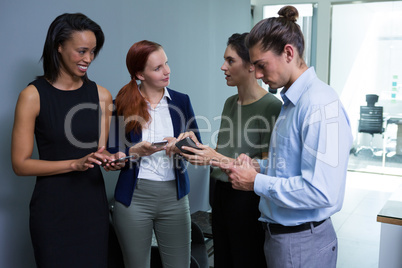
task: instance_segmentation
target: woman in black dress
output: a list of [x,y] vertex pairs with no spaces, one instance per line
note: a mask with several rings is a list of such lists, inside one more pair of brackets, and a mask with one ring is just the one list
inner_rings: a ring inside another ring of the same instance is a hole
[[[100,26],[81,13],[59,15],[49,27],[42,55],[44,74],[31,83],[21,92],[16,106],[14,126],[12,136],[12,162],[15,173],[20,176],[38,176],[30,205],[30,229],[37,267],[76,267],[107,267],[108,219],[108,204],[100,165],[104,165],[105,171],[119,169],[124,163],[109,165],[108,161],[124,156],[124,152],[112,155],[105,150],[111,112],[109,108],[112,103],[112,96],[108,90],[89,80],[85,72],[104,44],[104,36]],[[40,159],[33,159],[32,154],[35,136]]]

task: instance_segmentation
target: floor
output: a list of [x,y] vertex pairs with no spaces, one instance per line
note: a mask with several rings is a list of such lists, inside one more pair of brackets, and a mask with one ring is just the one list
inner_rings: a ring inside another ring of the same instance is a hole
[[[337,268],[378,268],[381,223],[376,221],[377,215],[384,205],[390,196],[398,187],[402,187],[402,176],[381,175],[377,174],[351,171],[349,171],[347,177],[347,182],[344,203],[342,210],[331,217],[338,236],[339,247]],[[213,268],[213,254],[210,258],[210,267]]]
[[377,215],[384,205],[390,196],[397,188],[402,187],[402,177],[349,171],[347,178],[347,183],[343,209],[332,217],[333,223],[338,236],[339,247],[337,267],[341,268],[366,267],[364,268],[378,267],[380,234],[381,224],[375,220]]
[[396,175],[401,175],[402,163],[402,155],[397,154],[396,155],[394,151],[387,153],[384,157],[381,150],[375,151],[374,153],[369,150],[362,150],[356,155],[353,153],[350,154],[348,167],[350,170],[379,173],[385,174]]

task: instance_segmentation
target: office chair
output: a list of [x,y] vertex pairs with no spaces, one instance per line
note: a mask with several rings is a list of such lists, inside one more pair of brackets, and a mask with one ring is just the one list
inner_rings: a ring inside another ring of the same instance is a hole
[[209,267],[209,263],[207,249],[205,243],[205,238],[201,229],[195,222],[192,222],[191,225],[192,232],[191,235],[191,257],[195,259],[194,262],[196,262],[200,268],[207,268]]
[[384,132],[383,123],[383,106],[375,106],[375,104],[378,100],[379,95],[369,94],[366,97],[367,106],[360,106],[360,116],[358,130],[359,133],[366,133],[371,135],[370,146],[359,146],[354,153],[356,157],[362,150],[367,149],[371,151],[374,156],[375,150],[372,145],[374,134],[381,134]]

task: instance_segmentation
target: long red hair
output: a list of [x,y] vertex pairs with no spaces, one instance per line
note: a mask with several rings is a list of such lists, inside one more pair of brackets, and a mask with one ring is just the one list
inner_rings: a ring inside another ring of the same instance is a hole
[[143,40],[132,45],[127,54],[126,61],[127,68],[131,76],[131,80],[127,85],[123,86],[117,95],[115,102],[118,115],[123,115],[124,119],[126,121],[126,134],[132,130],[138,133],[142,130],[144,124],[146,124],[150,119],[150,115],[148,111],[148,106],[145,100],[140,93],[138,87],[136,80],[139,80],[136,75],[138,73],[144,71],[146,63],[150,54],[155,51],[162,48],[162,46],[154,42]]

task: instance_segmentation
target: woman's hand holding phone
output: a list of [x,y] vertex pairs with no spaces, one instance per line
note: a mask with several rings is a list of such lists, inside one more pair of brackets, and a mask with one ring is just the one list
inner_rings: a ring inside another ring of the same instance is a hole
[[130,155],[136,155],[139,157],[148,156],[153,154],[159,151],[164,150],[165,150],[165,146],[156,146],[151,143],[147,141],[144,141],[140,142],[131,147],[129,151]]
[[174,137],[165,137],[165,140],[169,142],[168,143],[166,146],[166,156],[167,154],[170,158],[171,157],[175,154],[179,154],[180,152],[180,150],[175,146],[177,139]]
[[110,161],[109,163],[111,164],[116,163],[120,163],[125,162],[130,159],[134,159],[137,157],[134,155],[128,155],[130,156],[126,156]]
[[[211,161],[221,161],[228,158],[217,152],[209,146],[199,143],[196,138],[194,133],[190,131],[191,132],[182,133],[181,137],[185,137],[176,143],[176,145],[181,151],[181,155],[185,157],[191,164],[196,165],[209,165]],[[194,136],[196,141],[192,140],[191,136]]]
[[[124,159],[128,157],[122,152],[118,152],[114,154],[109,156],[108,158],[109,158],[107,162],[103,163],[102,164],[102,165],[106,171],[110,171],[119,170],[123,167],[125,166],[126,159],[125,161]],[[130,157],[132,156],[127,156]]]
[[196,154],[194,153],[196,152],[187,150],[188,149],[189,149],[188,147],[199,150],[200,149],[197,145],[190,137],[187,137],[183,139],[178,141],[176,144],[176,148],[177,146],[183,153],[190,154]]
[[192,142],[193,140],[195,144],[200,144],[200,143],[197,138],[197,137],[193,131],[182,132],[178,137],[177,140],[180,141],[188,137],[191,138]]
[[151,145],[156,147],[158,148],[166,146],[168,143],[168,141],[167,140],[163,140],[163,141],[154,142],[153,141]]

